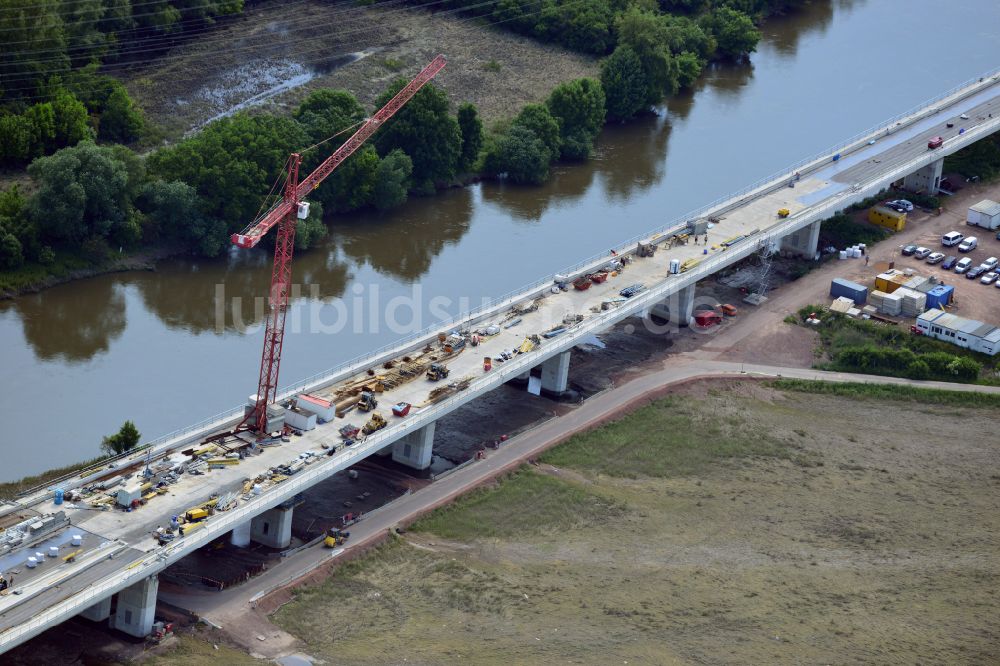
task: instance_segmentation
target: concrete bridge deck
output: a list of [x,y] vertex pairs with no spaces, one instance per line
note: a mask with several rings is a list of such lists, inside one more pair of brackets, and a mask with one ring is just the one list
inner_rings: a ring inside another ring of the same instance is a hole
[[[450,360],[451,381],[469,378],[469,387],[440,402],[417,408],[402,420],[392,416],[388,407],[400,401],[423,405],[434,385],[421,377],[379,396],[381,410],[390,426],[329,457],[323,447],[341,441],[337,429],[347,421],[360,426],[368,416],[352,413],[234,465],[202,476],[184,475],[167,493],[134,512],[70,511],[74,524],[119,546],[86,567],[63,563],[14,586],[21,594],[0,597],[0,653],[79,612],[99,604],[122,590],[155,587],[155,574],[187,553],[245,524],[318,482],[393,444],[397,454],[419,467],[430,452],[434,422],[443,415],[540,365],[553,391],[564,385],[569,348],[624,319],[665,304],[683,319],[690,310],[694,283],[765,248],[775,248],[790,235],[806,254],[814,250],[819,221],[895,181],[927,168],[949,154],[1000,128],[1000,76],[980,80],[839,149],[840,159],[834,162],[828,153],[699,214],[722,219],[709,233],[710,247],[690,244],[658,250],[654,258],[634,258],[621,275],[586,290],[551,293],[552,279],[546,279],[499,303],[293,388],[286,396],[304,390],[318,392],[427,344],[441,330],[481,328],[504,319],[512,306],[539,299],[537,310],[519,315],[521,322]],[[211,496],[241,489],[244,480],[312,451],[317,460],[284,482],[241,500],[237,507],[209,518],[204,528],[160,548],[150,533],[175,515]],[[543,340],[540,347],[483,372],[483,356],[496,358],[520,344],[528,334],[542,334],[569,316],[583,317],[557,337]],[[235,412],[155,446],[155,456],[179,455],[179,451],[236,421]],[[20,504],[41,511],[54,510],[50,489],[23,499]],[[607,263],[611,256],[597,257],[568,271],[571,276],[588,273]],[[677,275],[669,274],[669,260],[700,259],[694,268]],[[622,301],[617,294],[623,287],[643,283],[645,291]],[[946,138],[943,148],[930,152],[926,139],[937,134]],[[725,250],[717,246],[722,240],[742,235],[746,238]],[[667,235],[685,221],[681,220],[647,236]],[[74,479],[60,485],[66,489],[83,485],[84,479]],[[794,188],[786,187],[794,170],[802,175]],[[621,255],[635,250],[634,240],[617,249]],[[788,208],[792,214],[784,220],[776,216],[778,208]],[[404,455],[399,446],[401,440],[412,443]],[[606,301],[615,301],[608,310],[600,307]],[[804,240],[797,234],[808,227]]]

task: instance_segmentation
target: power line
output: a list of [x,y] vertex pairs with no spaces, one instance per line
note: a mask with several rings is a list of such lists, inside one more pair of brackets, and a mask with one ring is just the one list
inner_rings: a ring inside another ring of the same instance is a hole
[[[480,21],[484,28],[537,15],[544,10],[524,13],[519,16],[500,20],[483,22],[481,17],[475,16],[457,20],[456,24],[463,25],[472,21]],[[326,51],[324,45],[295,53],[296,62],[300,64],[318,64],[328,59],[330,54],[324,53],[323,57],[312,59],[302,57]],[[259,47],[255,44],[233,49],[224,49],[199,53],[194,56],[201,58],[214,55],[226,55],[250,53]],[[190,54],[178,54],[152,58],[148,62],[160,67],[167,66],[191,57]],[[482,6],[493,4],[494,0],[487,0],[474,5],[437,12],[433,16],[446,16],[466,11]],[[417,10],[448,0],[435,0],[415,7],[403,7],[385,12],[385,14],[398,14]],[[106,72],[110,69],[112,73],[135,67],[134,64],[112,64],[101,70]],[[338,37],[350,36],[369,30],[368,26],[337,32]],[[326,35],[318,35],[313,37],[297,39],[299,43],[313,43],[328,39]],[[204,74],[196,73],[186,77],[175,77],[173,81],[191,81],[204,78]],[[44,95],[33,95],[19,98],[25,101],[48,98]],[[103,89],[103,85],[89,88],[79,88],[77,92],[91,92]],[[36,86],[24,86],[5,89],[11,91],[32,90]],[[589,0],[572,0],[561,7],[570,7]],[[16,82],[32,80],[29,76],[23,76],[9,79]],[[547,0],[531,0],[531,5],[539,5]],[[52,71],[58,73],[71,71],[70,67]]]
[[[156,55],[161,49],[138,46],[125,53],[146,53],[155,54],[144,60],[108,63],[102,66],[103,72],[140,67],[144,64],[153,63],[160,65],[173,59],[185,58],[187,54],[169,55]],[[430,7],[450,0],[433,0],[411,7],[405,6],[387,10],[391,13],[398,13]],[[331,19],[343,15],[353,18],[360,17],[367,7],[354,7],[327,17]],[[230,35],[220,35],[216,37],[196,41],[196,45],[227,43],[232,39]],[[327,38],[326,36],[300,37],[290,35],[283,38],[279,38],[275,41],[282,44],[290,42],[294,39],[309,42]],[[318,24],[310,17],[304,17],[288,23],[296,28],[303,27],[313,28]],[[203,55],[239,52],[257,48],[256,44],[235,48],[228,48],[207,52]],[[75,71],[75,67],[62,67],[49,70],[47,74],[65,73]],[[43,64],[51,62],[62,62],[63,58],[52,58],[47,60],[33,60],[28,64]],[[21,76],[7,79],[14,82],[32,80],[37,77]],[[384,4],[405,3],[406,0],[387,0]],[[489,0],[470,7],[475,7],[490,4],[496,0]],[[333,25],[334,21],[326,20],[318,25]],[[440,13],[453,13],[462,10],[445,10]],[[352,34],[360,30],[354,30],[346,34]],[[18,90],[18,88],[7,88],[7,90]]]

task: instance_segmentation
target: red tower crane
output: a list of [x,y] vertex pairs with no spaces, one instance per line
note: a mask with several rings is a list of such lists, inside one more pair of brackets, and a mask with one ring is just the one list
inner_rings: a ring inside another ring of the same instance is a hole
[[231,242],[242,248],[251,248],[257,245],[272,227],[278,226],[269,296],[269,311],[267,316],[256,403],[236,428],[237,432],[250,429],[261,433],[266,430],[267,406],[275,401],[283,341],[297,219],[304,219],[308,214],[308,205],[301,201],[351,155],[446,65],[444,55],[438,55],[382,108],[363,123],[355,133],[308,176],[300,182],[298,173],[301,160],[300,154],[294,153],[289,157],[287,179],[282,199],[241,232],[232,235]]

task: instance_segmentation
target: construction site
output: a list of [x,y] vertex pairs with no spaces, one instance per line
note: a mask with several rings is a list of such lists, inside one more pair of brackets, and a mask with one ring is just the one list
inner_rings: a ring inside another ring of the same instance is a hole
[[[972,661],[996,659],[995,603],[984,591],[997,576],[995,503],[988,491],[998,475],[989,442],[952,436],[965,422],[995,420],[988,409],[1000,398],[995,367],[984,360],[1000,351],[996,269],[1000,234],[972,238],[973,210],[992,221],[993,207],[965,201],[999,186],[973,183],[935,210],[900,198],[939,189],[944,159],[1000,129],[1000,75],[970,81],[915,110],[699,209],[563,268],[548,265],[532,283],[295,384],[279,383],[291,307],[296,228],[310,216],[310,195],[447,66],[439,54],[307,175],[300,152],[290,154],[273,190],[279,197],[231,238],[234,254],[274,241],[256,386],[242,387],[237,408],[31,488],[0,506],[0,651],[17,663],[54,663],[75,652],[83,662],[167,658],[184,640],[210,644],[218,662],[256,658],[379,664],[399,659],[398,634],[415,662],[606,661],[606,651],[627,660],[757,663],[779,660],[942,660],[964,644]],[[927,339],[953,337],[982,362],[961,387],[956,376],[859,375],[864,384],[832,366],[821,328],[839,315]],[[825,247],[823,222],[846,211],[860,223],[892,229],[880,243]],[[929,258],[957,230],[985,277],[974,282]],[[927,437],[913,438],[914,423],[923,424]]]

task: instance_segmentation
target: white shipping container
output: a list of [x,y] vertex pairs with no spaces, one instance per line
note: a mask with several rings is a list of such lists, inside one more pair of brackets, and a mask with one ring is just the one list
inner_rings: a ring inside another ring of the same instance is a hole
[[1000,204],[989,199],[985,199],[970,207],[967,213],[967,224],[977,226],[991,230],[994,230],[1000,227]]

